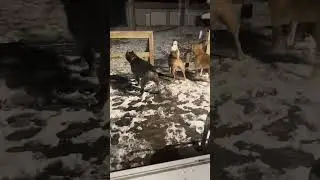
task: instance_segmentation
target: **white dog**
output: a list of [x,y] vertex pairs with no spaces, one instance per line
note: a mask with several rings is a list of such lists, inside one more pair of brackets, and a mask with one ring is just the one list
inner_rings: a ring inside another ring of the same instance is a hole
[[177,55],[179,59],[180,57],[180,52],[178,47],[178,43],[175,39],[175,41],[173,41],[173,43],[171,47],[171,51],[177,51]]

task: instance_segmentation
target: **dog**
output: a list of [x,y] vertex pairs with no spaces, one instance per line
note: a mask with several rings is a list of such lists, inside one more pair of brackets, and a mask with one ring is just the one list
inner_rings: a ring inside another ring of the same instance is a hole
[[204,46],[200,43],[196,44],[192,44],[192,52],[193,52],[195,56],[195,60],[196,70],[198,71],[200,68],[200,76],[202,76],[202,73],[204,69],[208,69],[208,73],[210,74],[210,56],[204,51],[203,47]]
[[180,51],[178,46],[178,42],[176,40],[174,41],[173,42],[171,47],[171,51],[176,51],[177,53],[177,57],[180,58]]
[[[313,35],[316,41],[317,47],[317,51],[319,51],[320,39],[320,11],[317,9],[320,5],[320,1],[314,0],[307,0],[303,1],[297,0],[268,0],[268,5],[270,13],[271,18],[272,30],[272,47],[273,51],[280,51],[284,49],[286,44],[289,45],[293,45],[297,27],[298,23],[314,23],[315,25]],[[290,23],[290,32],[288,36],[286,42],[284,38],[285,36],[282,31],[283,25]]]
[[219,21],[225,25],[226,25],[227,29],[231,32],[234,38],[237,51],[237,57],[239,60],[243,60],[247,57],[244,53],[242,49],[241,44],[239,40],[240,25],[241,23],[240,21],[241,13],[238,13],[236,8],[232,2],[232,0],[211,0],[210,4],[211,8],[210,7],[211,15],[210,20],[211,28],[213,31],[214,24],[218,21]]
[[313,33],[313,29],[315,28],[315,23],[300,23],[293,21],[291,21],[289,25],[289,30],[288,35],[286,41],[286,47],[291,48],[293,48],[295,44],[295,40],[299,38],[299,39],[303,40],[305,38],[309,35]]
[[[158,89],[159,91],[159,79],[158,75],[161,74],[156,71],[155,67],[151,65],[151,64],[137,56],[133,51],[127,51],[125,55],[126,59],[130,64],[131,70],[135,77],[135,79],[141,87],[140,93],[143,95],[145,86],[149,81],[152,81],[156,83]],[[141,78],[141,82],[140,80]]]
[[169,70],[173,76],[174,79],[176,79],[176,72],[179,68],[182,72],[184,77],[184,79],[186,79],[185,70],[185,64],[180,58],[178,53],[180,52],[176,50],[177,51],[171,51],[169,55],[168,62]]

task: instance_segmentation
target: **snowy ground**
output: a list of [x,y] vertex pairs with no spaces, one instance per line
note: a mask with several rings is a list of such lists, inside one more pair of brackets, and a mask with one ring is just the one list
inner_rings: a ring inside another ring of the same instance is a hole
[[[214,168],[211,176],[217,179],[260,180],[307,180],[311,166],[320,155],[320,124],[319,117],[320,99],[319,95],[320,87],[319,71],[314,66],[293,60],[294,56],[288,56],[281,61],[281,57],[263,55],[269,50],[265,48],[259,52],[255,52],[253,47],[250,54],[253,58],[240,62],[226,57],[222,61],[214,60],[213,103],[215,107],[215,116],[213,128],[214,143],[212,147]],[[303,42],[297,45],[303,46]]]
[[[152,83],[150,83],[150,92],[146,92],[142,97],[138,96],[139,88],[133,85],[133,77],[128,63],[124,57],[111,59],[110,71],[114,78],[111,78],[110,97],[111,108],[110,112],[111,128],[111,170],[120,170],[137,166],[150,164],[150,158],[155,151],[163,148],[167,145],[173,145],[200,139],[202,133],[205,120],[210,107],[210,83],[202,81],[182,80],[177,80],[170,82],[163,80],[161,82],[161,92],[159,95],[152,93]],[[156,32],[154,33],[155,45],[155,64],[160,70],[167,71],[167,58],[171,44],[174,39],[180,43],[181,50],[191,48],[191,43],[197,41],[199,30],[198,28],[190,28],[180,29],[176,29]],[[132,40],[128,41],[124,40],[121,41],[117,40],[111,43],[111,52],[115,52],[125,54],[126,50],[140,51],[144,51],[146,47],[146,41]]]
[[[35,51],[25,48],[20,48],[14,45],[8,46],[1,44],[0,68],[0,100],[1,104],[0,113],[0,179],[102,179],[108,174],[109,154],[109,125],[106,115],[102,113],[93,113],[87,106],[89,99],[93,94],[98,81],[94,78],[82,78],[79,74],[79,70],[86,68],[82,64],[75,61],[68,65],[68,71],[73,79],[65,75],[59,66],[56,63],[60,60],[54,55],[41,51]],[[40,107],[35,105],[37,100],[42,95],[47,95],[52,90],[56,90],[58,89],[59,99],[53,98],[49,98],[48,104]]]

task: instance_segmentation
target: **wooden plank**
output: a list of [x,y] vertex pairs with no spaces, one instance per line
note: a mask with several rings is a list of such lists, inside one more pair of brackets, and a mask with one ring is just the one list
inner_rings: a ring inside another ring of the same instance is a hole
[[126,39],[124,38],[133,39],[139,39],[143,38],[148,39],[151,33],[152,34],[154,33],[151,31],[110,31],[110,38],[113,39]]
[[155,53],[154,44],[153,33],[151,30],[151,34],[150,32],[148,41],[149,47],[149,54],[150,52],[149,61],[150,61],[149,63],[153,65],[154,65],[154,59]]
[[[144,52],[150,54],[147,56],[144,55],[140,58],[149,60],[149,63],[153,65],[154,65],[154,59],[155,51],[154,46],[153,31],[110,31],[110,38],[113,39],[148,39],[148,51],[150,52]],[[118,55],[111,55],[111,57],[115,57]]]

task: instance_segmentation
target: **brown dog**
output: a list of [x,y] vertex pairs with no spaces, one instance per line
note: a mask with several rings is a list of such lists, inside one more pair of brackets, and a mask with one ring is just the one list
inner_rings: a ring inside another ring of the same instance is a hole
[[225,25],[226,25],[227,29],[231,32],[234,38],[237,50],[237,55],[238,59],[244,59],[246,56],[243,51],[239,39],[240,23],[240,19],[241,13],[237,11],[236,7],[234,5],[231,0],[211,0],[210,4],[211,8],[211,15],[210,19],[211,29],[213,29],[213,25],[218,21],[219,21]]
[[203,46],[200,42],[200,44],[193,44],[192,46],[192,50],[195,56],[195,60],[196,70],[199,70],[200,68],[200,76],[202,76],[203,69],[208,69],[208,73],[210,74],[210,56],[207,54],[206,53],[203,48]]
[[291,23],[291,29],[287,41],[288,46],[293,44],[293,43],[297,26],[298,23],[307,22],[315,23],[315,27],[313,36],[316,40],[317,46],[317,51],[319,50],[320,40],[320,12],[318,9],[320,6],[320,1],[316,0],[268,0],[268,4],[271,18],[272,28],[272,41],[274,51],[279,50],[285,46],[284,34],[282,32],[282,25],[286,24]]
[[172,74],[175,80],[176,78],[176,73],[179,68],[182,72],[184,77],[184,79],[186,79],[185,70],[185,63],[181,60],[179,56],[178,51],[171,51],[170,56],[169,54],[168,62],[169,70]]

